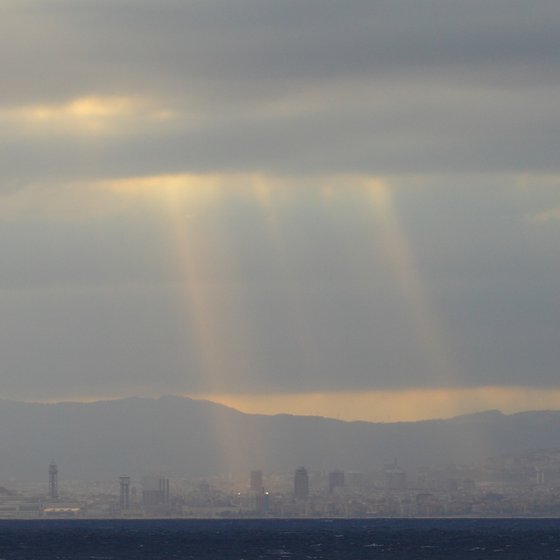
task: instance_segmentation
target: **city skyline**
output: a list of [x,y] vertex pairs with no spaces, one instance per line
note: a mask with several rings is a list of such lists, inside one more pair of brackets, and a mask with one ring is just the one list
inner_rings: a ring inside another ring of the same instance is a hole
[[505,455],[488,458],[482,463],[434,465],[430,468],[408,471],[399,467],[396,461],[390,464],[371,466],[365,471],[309,471],[303,466],[291,472],[267,473],[252,470],[244,480],[230,477],[192,478],[185,476],[171,480],[163,475],[148,475],[138,480],[124,475],[113,481],[69,481],[60,494],[52,495],[52,462],[49,468],[48,492],[44,491],[47,484],[17,483],[17,490],[0,486],[0,519],[77,518],[93,519],[220,518],[351,518],[464,517],[507,517],[520,514],[524,517],[558,516],[560,501],[558,490],[560,455],[558,449]]
[[[90,401],[135,396],[186,395],[220,402],[246,412],[320,415],[349,420],[392,421],[448,417],[481,410],[560,409],[558,281],[560,274],[560,113],[559,102],[560,4],[554,0],[490,0],[465,3],[370,0],[333,1],[179,0],[68,1],[4,0],[0,25],[1,94],[0,99],[0,288],[2,399],[39,402]],[[218,426],[224,441],[236,441],[230,426]]]

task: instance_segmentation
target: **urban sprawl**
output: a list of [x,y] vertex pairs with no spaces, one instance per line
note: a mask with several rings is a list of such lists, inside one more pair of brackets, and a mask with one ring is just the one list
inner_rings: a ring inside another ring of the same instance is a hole
[[479,465],[426,468],[409,472],[395,461],[369,472],[334,470],[324,472],[300,467],[289,473],[267,473],[257,469],[239,477],[229,476],[198,478],[167,477],[161,474],[151,474],[135,479],[125,474],[105,483],[65,480],[54,461],[45,467],[45,480],[41,483],[21,482],[13,479],[0,483],[0,518],[259,518],[304,518],[409,517],[560,516],[560,449],[497,457]]

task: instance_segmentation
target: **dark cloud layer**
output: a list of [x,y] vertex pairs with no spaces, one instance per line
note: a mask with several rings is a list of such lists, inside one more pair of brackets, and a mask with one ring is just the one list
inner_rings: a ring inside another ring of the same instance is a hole
[[555,171],[560,117],[557,101],[559,85],[560,9],[557,2],[411,2],[250,1],[210,2],[37,2],[7,3],[0,36],[0,57],[3,74],[1,103],[5,107],[62,104],[84,96],[133,96],[145,98],[175,115],[168,122],[141,122],[141,115],[126,122],[119,134],[103,138],[103,142],[62,130],[49,135],[8,123],[0,136],[5,174],[10,177],[129,175],[156,174],[165,171],[254,170],[281,173],[301,172],[428,173],[447,171]]
[[323,80],[328,83],[354,77],[374,77],[389,73],[414,71],[419,75],[431,68],[459,76],[470,70],[487,68],[491,70],[485,77],[488,82],[535,76],[546,65],[548,69],[557,68],[558,31],[560,11],[557,2],[541,0],[531,3],[507,1],[456,3],[437,1],[427,3],[375,1],[245,1],[225,2],[211,0],[207,2],[70,2],[25,2],[5,10],[3,40],[8,89],[38,99],[39,90],[20,86],[22,78],[44,79],[43,91],[64,100],[70,90],[128,87],[128,82],[147,91],[167,90],[172,95],[209,90],[214,86],[225,86],[210,93],[217,98],[234,96],[236,85],[245,93],[256,89],[257,94],[278,92]]
[[[49,398],[71,395],[151,394],[184,391],[290,391],[453,386],[557,384],[560,215],[557,148],[560,143],[560,4],[555,0],[415,1],[375,0],[33,1],[5,0],[0,7],[0,343],[4,397]],[[117,179],[186,173],[216,176],[222,190],[216,198],[176,195],[173,212],[158,196],[158,180],[148,189],[118,191]],[[387,227],[363,192],[363,176],[382,177],[395,198],[393,242],[409,251],[387,248]],[[270,187],[269,200],[255,196],[253,180],[257,174]],[[207,360],[221,363],[222,375],[209,380]],[[206,355],[201,350],[201,315],[206,321]]]

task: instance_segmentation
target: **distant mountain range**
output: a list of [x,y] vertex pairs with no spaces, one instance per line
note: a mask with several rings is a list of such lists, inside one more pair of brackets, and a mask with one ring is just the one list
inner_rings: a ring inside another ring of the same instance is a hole
[[124,474],[139,476],[148,472],[163,472],[170,476],[195,476],[247,471],[258,468],[266,472],[289,472],[301,465],[318,470],[340,469],[367,471],[396,459],[404,469],[440,464],[467,464],[505,453],[516,453],[537,449],[560,447],[560,411],[528,412],[509,415],[491,411],[443,420],[391,423],[348,422],[326,418],[285,415],[268,416],[246,414],[215,403],[178,397],[164,397],[156,399],[133,398],[86,403],[35,404],[0,400],[0,479],[45,480],[49,462],[55,458],[62,476],[69,479],[110,480]]

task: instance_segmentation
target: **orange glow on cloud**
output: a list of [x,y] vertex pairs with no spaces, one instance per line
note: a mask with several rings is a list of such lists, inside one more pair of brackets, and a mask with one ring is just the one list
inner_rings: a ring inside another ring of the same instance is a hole
[[[393,422],[417,421],[444,418],[488,410],[498,410],[507,414],[532,410],[560,410],[560,387],[538,388],[515,386],[504,387],[493,386],[489,387],[412,389],[299,393],[247,394],[205,393],[187,394],[190,398],[212,401],[251,414],[262,414],[266,415],[285,414],[334,418],[346,421]],[[72,395],[62,399],[32,400],[32,402],[78,402],[89,403],[101,400],[114,400],[133,396],[122,393],[117,395]],[[236,438],[226,426],[218,426],[223,431],[224,447],[234,448]],[[153,390],[146,387],[144,391],[135,392],[134,396],[154,397]]]
[[355,392],[338,392],[254,394],[208,394],[191,396],[223,404],[247,413],[262,414],[276,414],[285,413],[299,415],[316,415],[351,421],[392,422],[403,421],[414,421],[438,418],[446,418],[491,409],[497,409],[505,413],[511,413],[529,410],[560,409],[560,388],[494,387],[475,387],[473,388],[453,388],[386,390]]
[[173,116],[172,112],[155,106],[147,100],[131,96],[98,96],[92,95],[72,99],[65,103],[22,106],[0,111],[0,121],[4,121],[22,123],[33,129],[42,130],[46,129],[59,131],[96,133],[122,130],[124,125],[128,120],[135,123],[139,121],[160,121],[165,120]]

